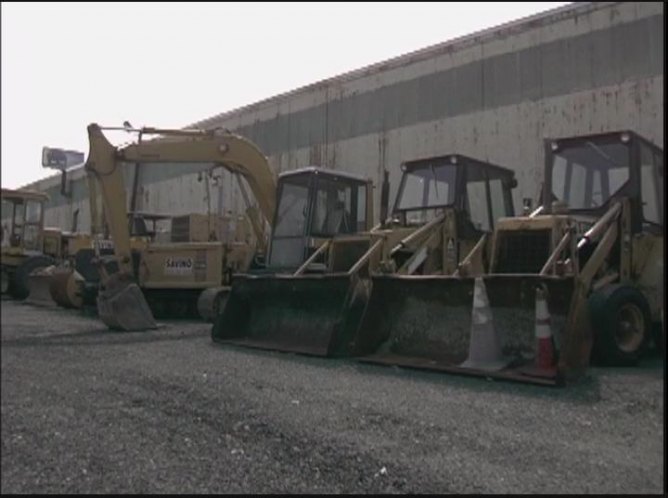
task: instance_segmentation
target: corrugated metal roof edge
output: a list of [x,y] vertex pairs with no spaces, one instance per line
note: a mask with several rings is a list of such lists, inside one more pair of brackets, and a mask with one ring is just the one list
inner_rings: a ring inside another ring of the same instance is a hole
[[243,106],[216,115],[194,123],[185,127],[186,129],[210,126],[219,121],[252,110],[259,110],[263,106],[280,102],[290,97],[306,93],[310,91],[336,82],[339,83],[352,81],[384,71],[421,61],[442,53],[462,49],[474,44],[504,37],[525,29],[551,24],[575,15],[580,15],[605,8],[622,2],[574,2],[568,5],[551,9],[482,30],[434,45],[398,56],[332,77]]

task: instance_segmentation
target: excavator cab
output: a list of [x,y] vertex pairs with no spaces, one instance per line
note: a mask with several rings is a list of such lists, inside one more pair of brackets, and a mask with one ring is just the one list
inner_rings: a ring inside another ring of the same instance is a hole
[[[237,261],[249,261],[245,254],[255,252],[250,243],[244,248],[230,246],[227,241],[210,240],[211,228],[219,224],[208,216],[205,222],[197,218],[184,218],[180,226],[187,234],[196,233],[198,240],[152,240],[135,248],[132,235],[132,215],[129,221],[125,184],[121,164],[126,163],[163,165],[170,164],[198,164],[204,168],[221,167],[245,179],[259,207],[263,220],[258,219],[256,224],[258,243],[262,241],[261,224],[274,218],[276,181],[266,158],[255,144],[242,137],[221,129],[211,130],[192,129],[173,130],[144,127],[140,129],[122,128],[126,132],[138,133],[138,141],[118,147],[111,144],[104,134],[103,130],[120,130],[115,127],[101,127],[94,123],[88,126],[89,152],[85,165],[86,172],[100,192],[104,207],[105,216],[113,244],[113,257],[116,268],[110,272],[106,264],[99,264],[100,282],[96,300],[99,318],[111,329],[127,331],[139,331],[157,327],[153,314],[165,316],[182,316],[196,314],[199,296],[208,289],[223,287],[231,257],[235,255]],[[200,240],[203,226],[207,226],[204,241]],[[148,135],[158,136],[150,141],[142,138]],[[177,233],[172,225],[172,238]]]
[[[365,361],[422,368],[548,385],[560,385],[580,378],[593,357],[608,365],[632,365],[640,359],[650,339],[651,324],[660,322],[662,306],[660,278],[663,272],[663,151],[632,131],[619,132],[545,140],[544,203],[528,216],[498,219],[489,243],[476,245],[463,259],[454,275],[421,277],[387,276],[387,293],[376,296],[386,304],[381,309],[370,306],[362,324],[356,353]],[[484,265],[470,264],[482,260]]]
[[[367,197],[370,183],[361,177],[342,172],[314,167],[309,167],[280,174],[278,185],[278,203],[276,211],[267,262],[267,271],[274,273],[291,273],[298,269],[304,262],[324,241],[340,235],[352,234],[366,230],[370,223],[367,214]],[[326,271],[326,264],[314,262],[306,269],[306,273]]]
[[393,239],[407,235],[396,243],[390,242],[391,249],[381,270],[382,273],[416,274],[451,274],[456,270],[460,257],[466,254],[483,235],[491,232],[499,218],[514,216],[512,190],[517,184],[513,171],[503,167],[460,154],[448,155],[411,161],[402,164],[403,172],[391,218],[384,228]]

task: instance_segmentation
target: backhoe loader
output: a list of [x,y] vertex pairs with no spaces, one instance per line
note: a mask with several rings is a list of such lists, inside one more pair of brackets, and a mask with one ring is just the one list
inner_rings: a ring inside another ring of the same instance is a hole
[[[663,151],[633,131],[618,132],[545,140],[545,172],[541,206],[528,216],[500,219],[490,240],[477,243],[452,276],[373,275],[373,293],[352,348],[362,361],[422,368],[548,385],[562,385],[581,378],[592,358],[606,365],[630,365],[638,362],[650,340],[651,324],[658,324],[663,310],[660,279],[663,273],[664,204],[663,199]],[[489,258],[481,257],[489,249]]]
[[[293,350],[319,354],[323,347],[323,338],[309,331],[321,324],[323,333],[331,320],[331,303],[341,298],[341,292],[345,293],[348,285],[347,269],[368,250],[369,238],[358,234],[371,230],[373,217],[373,186],[371,181],[360,176],[339,171],[309,167],[280,174],[278,181],[278,204],[272,225],[271,238],[266,267],[252,273],[236,275],[224,306],[220,307],[212,328],[212,340],[273,349]],[[322,286],[322,278],[335,277],[328,285]]]
[[[278,268],[276,275],[256,275],[236,278],[227,302],[220,312],[212,330],[213,341],[324,356],[348,356],[354,353],[354,340],[371,295],[377,292],[370,279],[370,273],[446,275],[454,272],[461,257],[472,249],[482,235],[491,231],[497,218],[514,215],[511,190],[516,184],[513,171],[456,153],[408,162],[402,165],[402,177],[392,215],[387,217],[387,201],[389,186],[386,179],[382,188],[381,217],[383,223],[370,229],[360,225],[354,233],[343,235],[328,233],[333,238],[321,242],[311,256],[290,275]],[[296,234],[306,240],[313,235],[309,228],[317,225],[306,212],[294,229]],[[285,244],[281,237],[283,227],[279,218],[272,233],[272,250]],[[318,261],[322,271],[306,273]],[[371,190],[366,199],[371,201]]]
[[1,192],[2,204],[2,253],[1,270],[2,294],[7,294],[16,299],[25,299],[29,292],[27,285],[28,275],[35,269],[52,265],[60,255],[60,246],[61,234],[59,230],[44,228],[44,204],[48,199],[48,195],[40,192],[28,190],[12,190],[3,188]]
[[[141,251],[131,251],[125,188],[121,167],[123,162],[140,163],[204,163],[223,167],[244,177],[251,189],[265,219],[273,219],[275,191],[275,181],[265,156],[248,140],[223,130],[167,130],[151,128],[135,129],[102,127],[92,123],[88,128],[90,150],[84,169],[98,181],[112,240],[117,271],[110,272],[102,257],[100,262],[101,285],[97,297],[98,315],[109,328],[124,330],[144,330],[157,327],[152,312],[177,310],[184,314],[196,313],[197,297],[204,289],[223,286],[227,277],[249,258],[239,251],[233,250],[223,242],[185,242],[165,243],[151,242]],[[103,130],[120,129],[141,134],[139,142],[122,147],[114,147],[103,134]],[[156,140],[141,142],[142,135],[162,135]],[[246,253],[254,254],[256,249],[248,247]],[[264,234],[256,233],[260,242]]]

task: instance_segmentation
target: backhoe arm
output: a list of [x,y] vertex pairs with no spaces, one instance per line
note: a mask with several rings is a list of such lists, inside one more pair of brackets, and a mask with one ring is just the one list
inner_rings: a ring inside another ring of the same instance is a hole
[[[97,179],[101,193],[107,221],[114,245],[114,251],[119,264],[119,272],[132,275],[130,240],[129,228],[127,222],[127,207],[126,194],[122,171],[119,166],[115,147],[107,140],[99,126],[92,124],[88,126],[89,142],[89,154],[85,167],[87,174]],[[94,187],[89,195],[94,195],[98,190]],[[97,201],[91,200],[91,206]]]
[[97,185],[94,176],[87,172],[86,178],[88,187],[89,195],[90,219],[90,225],[91,235],[96,236],[102,234],[103,230],[103,222],[99,196],[97,190]]

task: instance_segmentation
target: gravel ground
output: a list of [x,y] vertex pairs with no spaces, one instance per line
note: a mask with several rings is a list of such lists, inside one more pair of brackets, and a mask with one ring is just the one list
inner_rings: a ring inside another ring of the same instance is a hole
[[661,358],[650,358],[636,369],[591,369],[583,383],[563,389],[549,388],[287,354],[213,345],[206,324],[169,322],[155,332],[111,333],[98,320],[60,309],[47,309],[2,301],[1,493],[10,493],[510,493],[661,493],[664,489],[664,367]]

